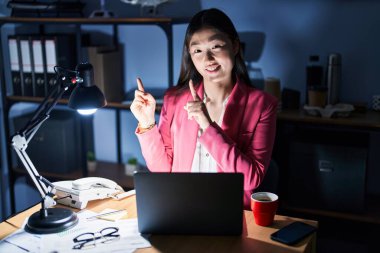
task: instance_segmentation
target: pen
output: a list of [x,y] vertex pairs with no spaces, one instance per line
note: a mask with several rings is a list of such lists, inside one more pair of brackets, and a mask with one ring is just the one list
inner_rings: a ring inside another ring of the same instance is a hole
[[25,251],[29,252],[31,251],[18,245],[6,240],[3,241],[6,242],[21,249]]
[[124,209],[120,209],[122,210],[118,210],[110,212],[104,213],[89,217],[87,217],[87,220],[91,220],[96,218],[109,215],[125,211]]

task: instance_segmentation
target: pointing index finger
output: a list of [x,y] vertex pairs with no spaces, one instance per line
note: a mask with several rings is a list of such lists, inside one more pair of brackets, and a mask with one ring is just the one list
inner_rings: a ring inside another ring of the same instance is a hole
[[142,82],[140,78],[135,79],[137,80],[138,90],[144,92],[145,92],[145,90]]
[[200,99],[197,93],[196,92],[195,88],[194,87],[193,82],[190,78],[189,85],[192,96],[195,102],[196,101],[200,101]]

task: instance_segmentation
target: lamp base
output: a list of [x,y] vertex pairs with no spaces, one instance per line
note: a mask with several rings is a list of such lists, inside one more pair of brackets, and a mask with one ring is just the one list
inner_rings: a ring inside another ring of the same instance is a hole
[[[24,229],[28,232],[38,234],[45,234],[56,233],[61,232],[70,228],[74,226],[78,223],[78,218],[76,214],[72,211],[68,209],[60,208],[49,208],[47,209],[42,209],[35,213],[30,216],[26,225]],[[44,213],[48,213],[46,214],[44,218]]]

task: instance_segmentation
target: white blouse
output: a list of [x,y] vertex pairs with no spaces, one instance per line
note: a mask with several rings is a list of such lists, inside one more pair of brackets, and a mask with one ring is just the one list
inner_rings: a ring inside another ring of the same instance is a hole
[[[217,164],[213,157],[211,156],[205,147],[203,147],[199,141],[199,137],[200,137],[202,133],[202,129],[199,129],[198,134],[197,142],[192,165],[191,172],[195,173],[206,172],[211,172],[216,173],[217,171]],[[223,105],[221,114],[219,119],[216,123],[220,126],[221,126],[223,119],[223,118],[225,111],[226,105],[228,101],[229,96],[223,101]],[[203,102],[205,103],[207,99],[206,95],[204,96],[204,100]]]

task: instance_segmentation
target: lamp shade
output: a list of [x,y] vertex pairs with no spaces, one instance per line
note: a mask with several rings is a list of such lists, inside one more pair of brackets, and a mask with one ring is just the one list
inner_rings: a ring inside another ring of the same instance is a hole
[[100,89],[95,85],[94,80],[93,66],[89,63],[81,63],[76,66],[77,76],[83,80],[83,82],[78,84],[76,88],[73,91],[70,97],[68,106],[76,110],[86,110],[97,109],[106,106],[107,103],[104,95]]

